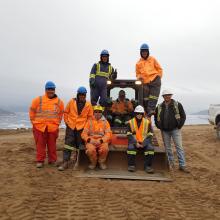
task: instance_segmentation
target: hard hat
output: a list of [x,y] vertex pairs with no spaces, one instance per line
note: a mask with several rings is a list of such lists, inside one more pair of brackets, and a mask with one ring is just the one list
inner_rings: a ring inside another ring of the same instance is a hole
[[141,45],[140,50],[149,50],[149,48],[148,44],[145,43]]
[[77,93],[80,94],[78,93],[82,94],[86,94],[87,92],[86,88],[82,86],[78,88]]
[[51,82],[53,81],[48,81],[47,83],[46,81],[45,88],[46,89],[55,89],[56,87],[55,83]]
[[103,113],[104,110],[102,106],[98,105],[97,105],[93,107],[93,110],[96,111],[102,111]]
[[145,112],[143,107],[140,105],[139,105],[135,108],[134,112],[137,113],[143,113],[144,115],[144,111]]
[[162,96],[167,95],[173,95],[173,92],[169,89],[164,89],[162,93]]
[[105,49],[101,51],[100,56],[109,56],[109,54],[108,50],[105,50]]

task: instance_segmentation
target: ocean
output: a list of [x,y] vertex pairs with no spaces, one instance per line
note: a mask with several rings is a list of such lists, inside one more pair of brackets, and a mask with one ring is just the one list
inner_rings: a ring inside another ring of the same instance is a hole
[[[26,128],[31,128],[31,124],[29,120],[29,117],[27,112],[18,112],[14,114],[16,115],[0,116],[0,129],[16,129],[23,128],[28,129]],[[209,124],[208,119],[208,115],[187,115],[186,122],[185,124],[188,125],[196,125]],[[65,128],[64,122],[62,122],[61,127]]]

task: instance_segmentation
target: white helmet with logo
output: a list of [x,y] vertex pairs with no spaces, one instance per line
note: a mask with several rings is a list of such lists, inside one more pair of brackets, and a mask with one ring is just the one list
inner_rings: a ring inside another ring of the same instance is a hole
[[143,107],[140,105],[139,105],[135,108],[134,112],[137,113],[144,113],[145,112]]
[[162,96],[167,95],[173,95],[173,92],[169,89],[164,89],[162,93]]

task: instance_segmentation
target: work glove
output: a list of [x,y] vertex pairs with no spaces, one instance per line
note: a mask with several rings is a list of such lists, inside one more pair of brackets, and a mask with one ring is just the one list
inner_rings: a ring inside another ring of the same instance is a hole
[[138,142],[136,144],[137,149],[138,148],[143,148],[143,144],[142,144]]
[[90,78],[89,80],[90,86],[91,88],[95,88],[95,78]]
[[112,72],[111,77],[113,80],[117,79],[117,69],[116,69]]

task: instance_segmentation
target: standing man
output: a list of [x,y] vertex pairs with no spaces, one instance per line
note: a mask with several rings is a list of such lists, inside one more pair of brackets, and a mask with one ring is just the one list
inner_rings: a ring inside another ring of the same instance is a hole
[[155,58],[149,55],[149,46],[145,43],[141,45],[140,50],[141,59],[137,62],[136,67],[136,75],[137,79],[142,81],[143,85],[144,93],[144,106],[145,110],[147,113],[148,117],[151,117],[151,115],[155,114],[155,110],[158,99],[160,93],[161,83],[161,79],[163,71],[160,65]]
[[94,106],[94,116],[93,118],[88,120],[82,133],[82,139],[85,141],[86,145],[86,153],[89,158],[90,162],[89,168],[91,169],[95,169],[98,161],[100,169],[105,169],[107,168],[106,164],[105,164],[109,149],[108,146],[112,136],[112,134],[109,123],[108,122],[102,114],[103,114],[103,108],[100,106]]
[[84,127],[88,119],[90,119],[93,115],[93,110],[91,105],[90,102],[86,101],[86,97],[87,91],[85,87],[79,87],[77,91],[77,95],[76,98],[72,98],[67,105],[65,109],[64,116],[64,120],[66,124],[65,144],[63,152],[63,164],[58,167],[58,171],[62,171],[68,168],[68,162],[70,161],[71,153],[73,153],[74,162],[76,162],[77,156],[79,149],[79,147],[82,143],[81,134]]
[[174,158],[172,149],[171,144],[171,137],[173,140],[176,148],[178,160],[179,162],[179,170],[187,173],[189,172],[186,168],[184,149],[183,150],[182,141],[181,130],[180,130],[184,124],[186,119],[186,116],[182,104],[172,99],[172,97],[173,93],[169,90],[165,90],[161,93],[164,99],[163,103],[159,104],[156,109],[155,119],[155,123],[156,125],[161,131],[164,143],[168,158],[169,162],[171,168],[174,168]]
[[113,125],[117,127],[119,127],[124,126],[126,122],[130,119],[133,111],[133,106],[131,102],[127,98],[126,100],[126,95],[124,90],[120,90],[119,93],[118,98],[117,100],[113,102],[112,109],[112,114],[114,118],[113,119]]
[[45,86],[45,95],[37,97],[38,98],[33,99],[29,112],[30,119],[33,126],[33,133],[36,145],[37,152],[36,159],[37,162],[36,167],[38,168],[42,168],[44,164],[44,161],[46,157],[46,148],[47,146],[48,158],[48,164],[55,164],[57,159],[56,148],[56,141],[58,136],[59,128],[62,119],[64,107],[63,101],[59,99],[55,93],[55,89],[56,87],[54,83],[50,81],[48,81]]
[[90,82],[90,90],[91,102],[93,106],[97,105],[98,100],[99,100],[99,104],[103,107],[107,106],[106,105],[107,97],[107,80],[110,79],[116,79],[117,77],[117,73],[113,68],[109,62],[109,52],[106,50],[102,50],[101,54],[100,55],[100,60],[98,63],[94,64],[91,70],[90,75],[89,84]]
[[149,120],[144,117],[144,108],[140,105],[139,105],[135,108],[134,112],[136,116],[129,121],[127,134],[128,138],[128,147],[127,151],[128,161],[128,171],[133,172],[135,171],[135,162],[137,151],[142,149],[144,152],[144,168],[145,172],[150,173],[154,173],[154,171],[152,167],[152,163],[154,155],[154,148],[152,144],[152,140],[153,134],[151,129],[151,125]]

